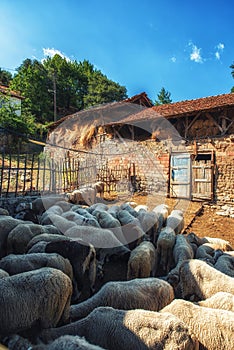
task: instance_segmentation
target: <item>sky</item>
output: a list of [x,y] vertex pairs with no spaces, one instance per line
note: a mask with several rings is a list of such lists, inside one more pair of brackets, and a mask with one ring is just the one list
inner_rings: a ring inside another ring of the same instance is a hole
[[58,53],[71,60],[82,61],[87,60],[100,70],[110,79],[126,87],[129,97],[144,91],[154,102],[163,86],[171,95],[172,102],[174,102],[229,93],[234,84],[230,66],[234,63],[234,0],[199,0],[195,1],[181,0],[127,0],[81,0],[0,0],[0,68],[8,70],[12,73],[28,58],[40,60]]

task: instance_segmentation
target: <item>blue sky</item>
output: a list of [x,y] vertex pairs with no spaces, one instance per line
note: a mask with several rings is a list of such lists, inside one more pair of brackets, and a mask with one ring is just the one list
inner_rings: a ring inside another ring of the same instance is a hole
[[234,83],[231,73],[230,65],[234,63],[234,4],[233,0],[199,0],[195,1],[181,0],[147,0],[141,1],[123,0],[103,1],[91,0],[87,1],[73,0],[0,0],[0,68],[13,70],[21,65],[24,59],[29,58],[43,59],[47,55],[52,55],[56,50],[70,59],[80,61],[87,59],[111,79],[127,87],[128,97],[145,91],[151,99],[155,100],[162,87],[170,92],[173,102],[221,94],[229,93]]

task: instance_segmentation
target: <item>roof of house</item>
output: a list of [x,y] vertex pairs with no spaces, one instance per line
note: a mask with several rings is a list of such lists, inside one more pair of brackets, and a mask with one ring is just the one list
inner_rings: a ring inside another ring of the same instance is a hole
[[62,118],[51,124],[48,128],[49,133],[53,131],[56,128],[62,123],[67,120],[71,119],[75,116],[80,114],[90,113],[91,111],[95,111],[101,109],[109,108],[121,106],[124,104],[128,103],[130,104],[131,103],[139,105],[143,108],[148,106],[148,108],[153,106],[152,101],[150,100],[145,92],[140,93],[129,98],[128,98],[121,101],[109,103],[88,108],[89,109],[79,111],[73,114],[70,114]]
[[[234,93],[228,93],[230,94],[225,94],[213,96],[191,100],[187,100],[173,103],[169,104],[165,104],[157,106],[153,106],[152,108],[144,110],[139,113],[131,115],[121,120],[119,123],[128,123],[146,120],[147,119],[153,119],[157,116],[168,118],[177,118],[195,114],[195,113],[207,111],[214,111],[214,110],[226,107],[234,107]],[[117,124],[116,122],[112,124]]]
[[22,100],[23,99],[25,98],[19,94],[20,93],[9,89],[9,87],[4,85],[0,85],[0,93],[7,95],[11,95],[9,96],[14,97]]

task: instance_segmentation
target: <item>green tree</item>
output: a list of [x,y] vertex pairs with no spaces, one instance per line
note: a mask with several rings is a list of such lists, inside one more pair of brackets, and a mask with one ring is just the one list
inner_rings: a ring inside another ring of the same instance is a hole
[[158,98],[155,102],[156,107],[157,105],[168,104],[172,103],[171,94],[170,92],[166,91],[164,87],[162,87],[162,88],[157,96]]
[[36,129],[34,117],[26,110],[20,112],[19,114],[19,106],[11,102],[10,97],[0,94],[0,127],[9,130],[10,132],[14,132],[18,134],[23,134],[32,135],[35,133]]
[[9,86],[9,84],[12,79],[12,74],[9,72],[0,68],[0,84],[2,84],[8,86]]
[[17,72],[12,81],[11,88],[20,92],[25,98],[23,103],[35,117],[37,122],[42,123],[53,121],[55,116],[59,118],[74,112],[93,105],[122,100],[127,97],[126,88],[116,83],[109,79],[93,66],[89,61],[85,60],[82,62],[70,61],[57,54],[52,57],[48,57],[42,62],[35,60],[26,59],[23,63],[17,70]]
[[26,97],[22,102],[22,107],[30,111],[31,114],[35,116],[37,122],[43,123],[47,121],[53,120],[53,101],[48,90],[52,87],[46,70],[42,63],[36,60],[27,59],[23,61],[21,66],[17,69],[17,73],[14,77],[10,85],[11,89],[15,90],[20,92],[23,97]]
[[[231,74],[234,79],[234,63],[229,67],[232,69]],[[232,94],[234,91],[234,85],[231,89]]]

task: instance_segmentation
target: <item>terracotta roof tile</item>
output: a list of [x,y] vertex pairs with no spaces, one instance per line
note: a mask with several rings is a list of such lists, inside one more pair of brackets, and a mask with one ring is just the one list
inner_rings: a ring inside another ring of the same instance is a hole
[[176,117],[174,118],[182,117],[186,115],[190,115],[200,111],[200,112],[205,111],[212,110],[224,107],[233,106],[234,108],[234,93],[228,93],[230,94],[225,94],[213,96],[191,100],[187,100],[179,102],[168,104],[161,105],[157,106],[153,106],[153,107],[135,115],[130,116],[121,120],[121,123],[129,123],[135,120],[135,122],[154,118],[158,115],[164,117],[169,118]]
[[9,96],[15,97],[19,99],[23,99],[25,98],[18,93],[20,92],[13,91],[9,89],[9,87],[2,85],[0,85],[0,93],[2,93],[6,95],[11,95]]

